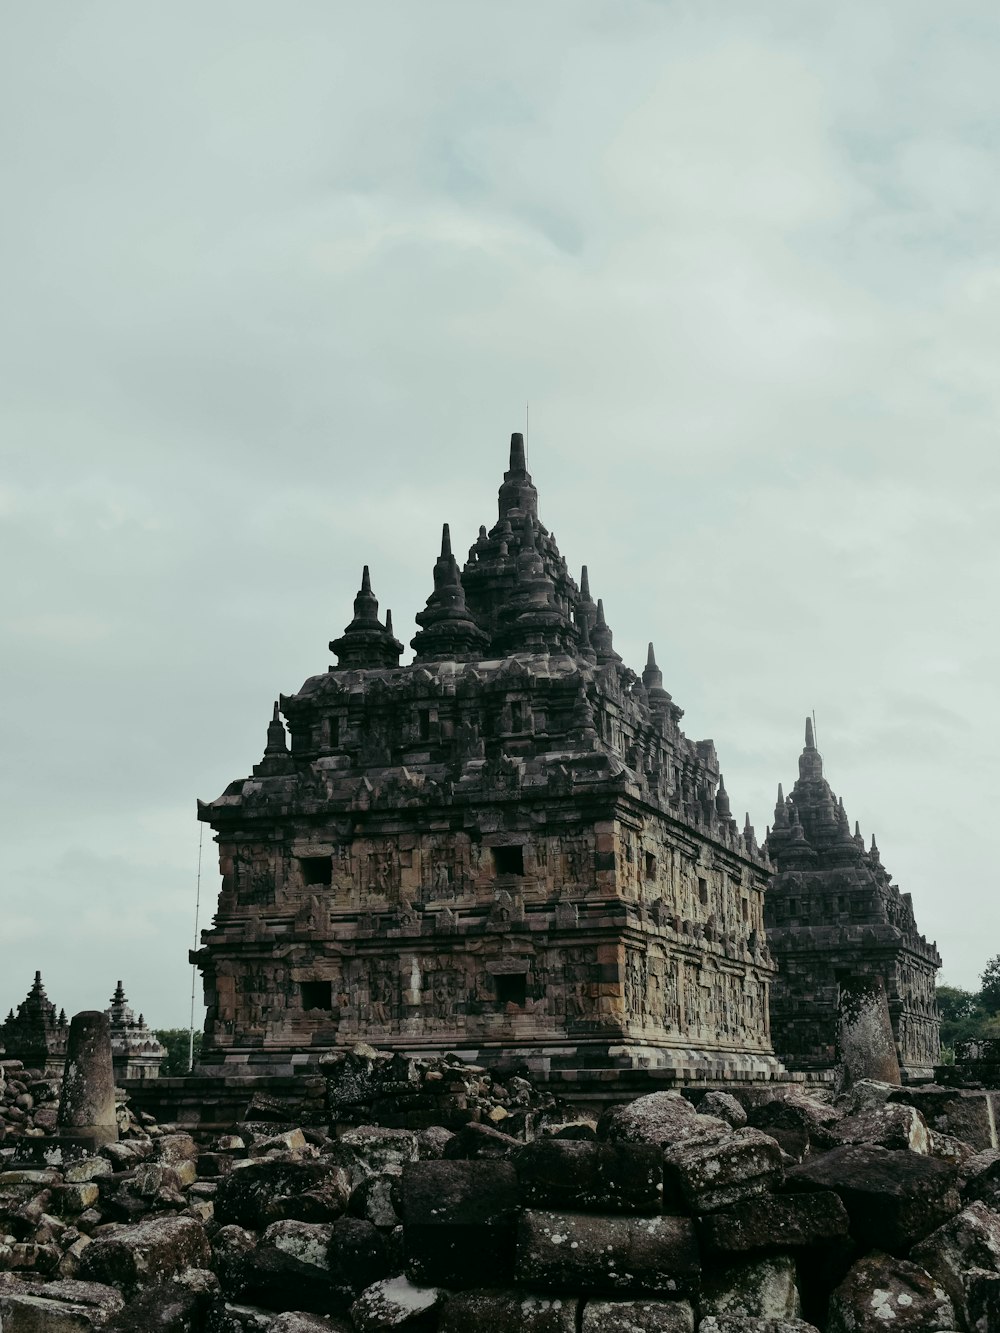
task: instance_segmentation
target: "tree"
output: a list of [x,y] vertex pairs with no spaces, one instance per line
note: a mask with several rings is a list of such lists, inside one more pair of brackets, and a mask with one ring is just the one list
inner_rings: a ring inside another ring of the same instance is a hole
[[981,976],[981,989],[979,997],[981,1007],[990,1015],[1000,1013],[1000,954],[988,961]]
[[[181,1077],[187,1075],[189,1071],[190,1034],[188,1029],[163,1029],[155,1031],[155,1036],[167,1050],[167,1054],[159,1070],[159,1077]],[[202,1033],[197,1030],[194,1034],[194,1060],[197,1064],[201,1048]]]

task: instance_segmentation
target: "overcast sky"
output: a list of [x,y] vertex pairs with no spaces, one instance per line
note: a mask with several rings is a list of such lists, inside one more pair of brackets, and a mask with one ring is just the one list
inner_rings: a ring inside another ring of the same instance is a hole
[[[40,967],[51,997],[69,1011],[106,1005],[117,978],[155,1026],[187,1023],[199,829],[194,809],[260,760],[272,701],[330,663],[327,642],[346,625],[364,561],[402,639],[427,596],[443,519],[461,552],[494,517],[509,435],[531,404],[529,455],[542,513],[573,569],[585,560],[626,662],[641,667],[650,637],[689,736],[715,738],[734,809],[765,832],[778,781],[793,781],[806,712],[815,709],[828,778],[914,903],[920,929],[942,949],[944,980],[972,987],[1000,941],[997,858],[998,566],[1000,15],[993,3],[780,4],[450,0],[116,3],[5,4],[0,32],[0,405],[3,671],[0,1006],[17,1005]],[[203,925],[219,890],[213,845],[205,840]]]

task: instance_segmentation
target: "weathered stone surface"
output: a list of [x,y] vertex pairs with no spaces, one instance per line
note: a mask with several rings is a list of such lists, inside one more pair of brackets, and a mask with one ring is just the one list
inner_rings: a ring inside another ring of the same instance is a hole
[[759,1106],[752,1107],[748,1114],[749,1125],[775,1137],[784,1149],[797,1156],[803,1156],[807,1150],[824,1151],[836,1146],[832,1131],[842,1117],[842,1112],[828,1104],[804,1095],[795,1095],[771,1100]]
[[512,1275],[516,1218],[519,1206],[518,1180],[513,1166],[504,1161],[439,1161],[410,1163],[403,1169],[400,1194],[400,1209],[403,1220],[407,1273],[416,1282],[474,1288],[506,1280]]
[[699,1323],[699,1333],[820,1333],[813,1324],[797,1319],[769,1319],[731,1315],[710,1315]]
[[925,1270],[913,1263],[883,1254],[872,1254],[858,1261],[831,1297],[826,1333],[885,1333],[888,1328],[894,1333],[932,1333],[957,1329],[956,1313],[944,1288]]
[[979,1201],[968,1206],[912,1249],[910,1259],[928,1271],[946,1290],[952,1302],[967,1326],[973,1326],[970,1318],[968,1276],[973,1269],[1000,1275],[1000,1216]]
[[399,1171],[406,1162],[416,1161],[418,1154],[417,1133],[403,1129],[387,1129],[377,1126],[361,1126],[345,1132],[340,1139],[340,1143],[354,1148],[371,1171],[380,1173],[392,1169]]
[[518,1223],[516,1270],[519,1283],[530,1289],[564,1292],[659,1294],[685,1296],[697,1292],[700,1274],[699,1255],[692,1222],[686,1217],[664,1216],[643,1218],[527,1210]]
[[342,1218],[330,1223],[308,1223],[290,1219],[272,1223],[265,1231],[243,1273],[242,1288],[254,1303],[282,1311],[292,1306],[309,1312],[326,1313],[346,1310],[362,1289],[387,1276],[389,1272],[383,1241],[372,1224],[352,1218]]
[[203,1226],[193,1219],[184,1217],[164,1217],[150,1219],[112,1233],[96,1237],[83,1253],[80,1266],[81,1279],[117,1286],[127,1292],[143,1282],[160,1277],[172,1277],[188,1268],[208,1268],[211,1261],[211,1249]]
[[478,1124],[467,1124],[455,1133],[444,1146],[442,1156],[449,1160],[471,1160],[484,1158],[507,1160],[520,1146],[519,1140],[489,1126]]
[[719,1271],[708,1271],[704,1277],[700,1308],[702,1316],[734,1316],[776,1320],[797,1318],[802,1308],[796,1280],[795,1260],[786,1255],[777,1255],[740,1263]]
[[891,1149],[906,1149],[915,1153],[929,1154],[931,1143],[929,1130],[923,1117],[914,1107],[889,1104],[846,1117],[837,1124],[831,1133],[835,1141],[842,1144],[861,1144],[876,1145]]
[[727,1137],[707,1143],[692,1141],[678,1143],[664,1151],[666,1201],[681,1198],[694,1213],[707,1213],[729,1206],[747,1197],[768,1192],[781,1182],[783,1175],[780,1148],[774,1140],[761,1131],[748,1128],[728,1133]]
[[483,1289],[454,1294],[449,1298],[442,1311],[438,1333],[501,1333],[576,1333],[579,1301],[573,1297],[542,1296],[515,1289]]
[[643,1214],[661,1211],[663,1196],[663,1163],[661,1150],[653,1145],[554,1139],[538,1139],[519,1148],[512,1160],[518,1176],[523,1202],[529,1207],[604,1212],[624,1211]]
[[90,1330],[105,1328],[124,1307],[124,1298],[115,1288],[99,1283],[70,1280],[58,1280],[47,1284],[11,1280],[0,1274],[0,1327],[6,1333],[86,1333]]
[[732,1094],[714,1090],[707,1093],[698,1103],[699,1114],[712,1116],[726,1121],[734,1129],[742,1128],[748,1124],[748,1114],[740,1102]]
[[892,1102],[905,1104],[915,1107],[934,1131],[955,1137],[982,1151],[998,1148],[997,1128],[1000,1123],[1000,1092],[987,1089],[956,1089],[931,1086],[895,1089],[892,1094]]
[[256,1229],[282,1217],[310,1221],[331,1220],[345,1211],[351,1192],[351,1181],[345,1170],[329,1161],[293,1161],[261,1160],[236,1169],[221,1180],[214,1199],[216,1220],[223,1225],[231,1223]]
[[627,1104],[610,1108],[602,1114],[597,1130],[599,1138],[619,1142],[656,1145],[663,1147],[686,1141],[715,1141],[733,1132],[727,1121],[710,1115],[700,1115],[681,1094],[669,1090],[639,1097]]
[[850,1217],[852,1235],[864,1245],[886,1249],[895,1254],[904,1255],[912,1244],[929,1234],[960,1209],[961,1203],[955,1186],[956,1168],[946,1163],[905,1151],[894,1151],[878,1147],[845,1146],[805,1161],[785,1174],[788,1189],[830,1189],[840,1196]]
[[288,1311],[268,1320],[266,1333],[352,1333],[352,1325],[348,1320],[329,1315],[320,1316],[302,1311]]
[[75,1015],[70,1024],[66,1060],[59,1110],[59,1124],[65,1132],[80,1136],[99,1144],[117,1140],[118,1130],[115,1108],[109,1018],[101,1011],[84,1011]]
[[838,1195],[829,1190],[787,1195],[766,1195],[743,1201],[728,1209],[703,1217],[699,1227],[700,1239],[710,1253],[731,1254],[768,1249],[788,1249],[819,1244],[847,1235],[849,1228],[848,1214]]
[[404,1277],[395,1277],[378,1282],[362,1292],[351,1308],[350,1314],[356,1333],[386,1333],[393,1329],[420,1330],[433,1328],[437,1310],[446,1297],[440,1288],[413,1285]]
[[693,1333],[695,1326],[693,1306],[687,1301],[610,1301],[588,1300],[584,1306],[580,1333]]
[[352,1192],[349,1204],[349,1212],[353,1216],[365,1219],[380,1229],[390,1229],[399,1224],[400,1219],[397,1212],[394,1200],[395,1182],[385,1177],[373,1177],[357,1186]]

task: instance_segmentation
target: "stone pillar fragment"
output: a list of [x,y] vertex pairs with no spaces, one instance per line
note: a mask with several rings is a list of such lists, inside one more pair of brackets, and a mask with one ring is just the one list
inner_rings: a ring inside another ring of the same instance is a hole
[[842,1085],[845,1089],[864,1078],[899,1085],[901,1078],[884,980],[880,975],[857,975],[841,978],[838,1013],[838,1060],[841,1066]]
[[109,1019],[107,1014],[100,1011],[83,1011],[73,1016],[70,1026],[67,1054],[58,1118],[60,1135],[91,1141],[96,1146],[117,1140],[118,1134],[115,1111],[114,1082]]

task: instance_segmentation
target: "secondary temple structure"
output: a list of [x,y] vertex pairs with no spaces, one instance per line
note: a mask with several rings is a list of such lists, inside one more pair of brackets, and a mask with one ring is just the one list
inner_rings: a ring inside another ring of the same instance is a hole
[[805,746],[799,759],[799,776],[787,799],[779,785],[773,825],[766,844],[776,869],[766,900],[765,913],[768,940],[780,970],[770,992],[774,1046],[790,1070],[830,1069],[836,1062],[838,1006],[840,987],[862,976],[883,978],[901,1073],[905,1080],[930,1079],[940,1058],[939,1023],[935,1000],[935,973],[942,963],[936,948],[917,931],[910,893],[901,893],[882,864],[874,836],[866,849],[857,822],[852,834],[842,799],[837,798],[823,774],[823,760],[815,745],[812,720],[806,720]]
[[193,959],[203,972],[207,1015],[201,1068],[211,1072],[284,1073],[361,1039],[404,1052],[462,1049],[481,1060],[522,1060],[536,1072],[655,1067],[667,1078],[763,1078],[780,1072],[769,1037],[768,994],[775,967],[765,941],[763,913],[769,866],[748,822],[741,831],[733,819],[713,742],[688,740],[651,650],[639,676],[616,653],[602,602],[592,599],[586,568],[578,586],[539,514],[521,435],[514,434],[493,528],[481,527],[462,567],[453,554],[447,524],[408,665],[388,614],[382,622],[366,566],[348,628],[330,645],[338,663],[276,703],[262,761],[198,813],[215,830],[223,879],[217,913]]

